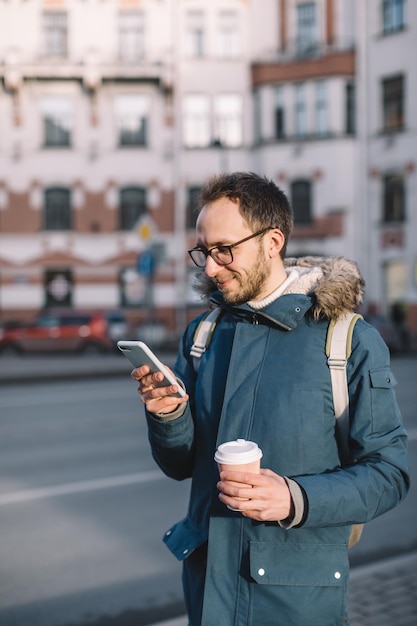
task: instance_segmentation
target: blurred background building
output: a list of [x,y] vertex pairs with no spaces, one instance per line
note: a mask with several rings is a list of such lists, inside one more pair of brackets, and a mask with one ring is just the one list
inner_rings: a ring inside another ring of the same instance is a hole
[[158,321],[170,334],[178,334],[201,303],[192,288],[194,270],[185,251],[195,245],[193,209],[199,190],[208,177],[221,171],[252,170],[272,177],[289,196],[295,212],[295,230],[288,249],[289,255],[345,255],[357,261],[367,282],[366,309],[387,316],[406,316],[408,329],[417,332],[417,121],[412,112],[417,110],[417,3],[410,0],[9,0],[0,0],[0,313],[2,323],[25,317],[44,307],[122,309],[133,325]]

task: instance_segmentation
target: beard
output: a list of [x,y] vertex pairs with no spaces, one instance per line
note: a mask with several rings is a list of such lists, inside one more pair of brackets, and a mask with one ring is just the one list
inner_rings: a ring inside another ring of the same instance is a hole
[[236,289],[225,290],[221,290],[225,302],[231,305],[239,305],[255,299],[260,295],[271,273],[271,269],[265,259],[262,248],[260,248],[255,262],[251,268],[240,273],[234,272],[230,272],[237,287]]

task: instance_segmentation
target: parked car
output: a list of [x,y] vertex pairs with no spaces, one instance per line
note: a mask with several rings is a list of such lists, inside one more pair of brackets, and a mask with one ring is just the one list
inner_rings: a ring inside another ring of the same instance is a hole
[[18,353],[42,351],[101,352],[115,349],[115,341],[128,338],[128,325],[125,317],[121,311],[94,312],[70,310],[47,310],[40,313],[27,323],[19,324],[11,324],[4,327],[0,333],[0,352]]

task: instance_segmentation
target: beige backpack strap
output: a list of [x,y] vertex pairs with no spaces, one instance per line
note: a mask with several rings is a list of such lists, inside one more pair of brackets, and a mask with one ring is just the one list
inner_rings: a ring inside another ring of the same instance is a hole
[[332,320],[329,324],[326,343],[326,354],[328,358],[327,362],[330,369],[334,407],[337,420],[337,428],[341,453],[344,460],[348,458],[349,407],[349,401],[347,375],[346,371],[348,359],[351,353],[353,329],[356,321],[363,316],[353,313],[349,313],[335,320]]
[[[339,449],[342,461],[349,459],[349,446],[348,442],[349,434],[349,400],[347,374],[346,370],[347,366],[347,362],[351,354],[353,329],[358,319],[362,318],[360,314],[350,313],[334,321],[333,319],[329,324],[326,343],[326,353],[330,370],[333,396],[333,400],[336,418],[336,426]],[[363,528],[363,524],[353,524],[349,540],[349,548],[356,544],[359,540],[361,536]]]
[[199,366],[201,357],[207,349],[209,344],[217,322],[217,320],[221,312],[221,307],[216,307],[208,312],[208,313],[200,322],[194,334],[194,341],[189,354],[193,355],[194,367],[197,373]]

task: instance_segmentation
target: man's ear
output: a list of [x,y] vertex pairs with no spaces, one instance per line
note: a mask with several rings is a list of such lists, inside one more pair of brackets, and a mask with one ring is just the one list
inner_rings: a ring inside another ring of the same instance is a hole
[[270,258],[277,257],[275,256],[280,256],[281,251],[285,244],[285,238],[283,234],[279,229],[275,228],[269,232],[268,251]]

